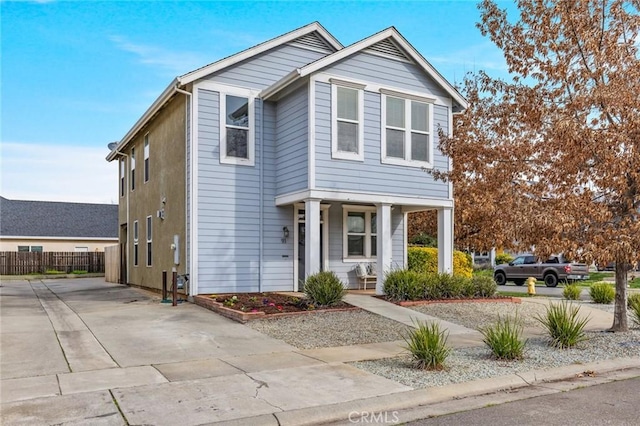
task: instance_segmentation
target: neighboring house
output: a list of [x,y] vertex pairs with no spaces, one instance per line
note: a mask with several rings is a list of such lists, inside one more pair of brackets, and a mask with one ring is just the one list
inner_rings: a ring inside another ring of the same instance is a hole
[[318,23],[313,23],[176,78],[106,157],[108,161],[119,161],[120,235],[124,279],[130,284],[159,288],[163,269],[189,275],[188,295],[233,292],[298,291],[305,276],[320,270],[333,270],[351,289],[359,286],[354,267],[360,263],[377,264],[377,293],[382,293],[383,272],[406,265],[407,212],[430,210],[438,211],[439,270],[452,271],[453,197],[451,184],[433,179],[424,169],[449,170],[451,161],[438,150],[438,131],[452,132],[452,115],[466,108],[465,99],[392,27],[345,48]]
[[11,200],[0,196],[0,251],[37,252],[65,252],[104,251],[105,247],[118,244],[118,205],[57,202]]

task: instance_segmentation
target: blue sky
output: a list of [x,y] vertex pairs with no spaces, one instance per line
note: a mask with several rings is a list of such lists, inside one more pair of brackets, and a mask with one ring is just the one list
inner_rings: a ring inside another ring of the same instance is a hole
[[[1,154],[2,177],[0,194],[6,198],[21,199],[107,203],[117,202],[117,165],[103,160],[108,152],[106,145],[121,138],[174,77],[317,20],[342,43],[348,45],[390,26],[395,26],[440,73],[452,83],[460,82],[465,72],[482,69],[493,75],[505,75],[506,69],[501,53],[475,26],[479,16],[475,1],[426,1],[327,2],[313,1],[244,2],[112,1],[43,1],[0,2],[1,27]],[[512,8],[511,2],[501,2],[502,7]]]

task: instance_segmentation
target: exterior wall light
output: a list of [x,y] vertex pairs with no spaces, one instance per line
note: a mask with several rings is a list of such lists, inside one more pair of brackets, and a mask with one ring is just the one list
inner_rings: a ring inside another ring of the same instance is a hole
[[283,235],[281,241],[282,243],[286,243],[287,239],[289,236],[289,230],[287,226],[284,226],[282,229]]

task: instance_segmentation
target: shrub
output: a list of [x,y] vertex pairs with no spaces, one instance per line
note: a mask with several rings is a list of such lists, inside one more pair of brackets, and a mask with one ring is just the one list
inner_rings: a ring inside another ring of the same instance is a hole
[[522,339],[523,328],[523,323],[516,314],[514,317],[509,316],[503,317],[498,316],[498,321],[493,325],[479,329],[484,338],[483,342],[489,347],[496,358],[508,360],[521,359],[523,355],[524,349],[527,341]]
[[603,304],[608,304],[612,303],[615,297],[615,291],[612,285],[604,282],[599,282],[591,285],[590,290],[590,296],[594,303]]
[[421,233],[416,235],[410,239],[409,244],[421,246],[426,247],[437,247],[437,238],[425,233]]
[[475,295],[479,297],[492,297],[496,294],[497,290],[497,285],[495,281],[492,276],[477,275],[472,277],[472,282],[475,289]]
[[627,304],[629,308],[636,305],[640,305],[640,293],[633,293],[635,294],[630,294],[627,299]]
[[460,298],[462,294],[463,287],[465,282],[468,278],[442,273],[440,274],[437,274],[436,281],[437,279],[436,291],[440,298],[446,299],[453,298]]
[[421,274],[411,270],[403,269],[389,271],[385,276],[383,287],[384,292],[390,299],[398,301],[411,300],[415,300],[423,298],[424,292],[424,288],[421,279]]
[[551,345],[560,348],[569,348],[586,339],[584,328],[589,321],[589,317],[582,318],[578,317],[579,307],[564,301],[558,304],[552,303],[547,306],[545,315],[537,314],[535,317],[544,327],[549,335]]
[[581,287],[578,285],[574,283],[575,284],[568,284],[564,287],[563,292],[563,297],[568,300],[579,300],[581,292]]
[[[437,273],[438,269],[438,249],[429,247],[408,247],[408,269],[421,273]],[[471,277],[473,272],[472,262],[468,254],[458,251],[454,251],[453,256],[453,269],[454,275],[459,276]]]
[[402,336],[407,344],[406,348],[411,354],[418,368],[433,370],[438,370],[444,368],[444,363],[451,350],[447,345],[448,333],[444,330],[441,331],[438,322],[423,323],[418,322],[415,329],[410,331],[407,336]]
[[461,297],[468,298],[472,298],[476,296],[477,294],[477,288],[476,284],[475,279],[465,279],[465,280],[462,286],[461,293]]
[[628,297],[628,309],[631,310],[631,315],[632,319],[636,324],[640,326],[640,294],[634,294]]
[[496,265],[505,264],[512,262],[515,259],[510,254],[506,253],[500,253],[495,256],[495,261]]
[[320,306],[329,306],[341,302],[346,292],[345,288],[342,282],[333,271],[322,271],[315,274],[308,276],[304,284],[304,291],[307,297],[312,304]]

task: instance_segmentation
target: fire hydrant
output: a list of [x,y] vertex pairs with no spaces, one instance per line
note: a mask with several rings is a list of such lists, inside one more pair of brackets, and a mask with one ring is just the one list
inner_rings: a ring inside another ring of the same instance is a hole
[[527,280],[528,294],[531,295],[536,295],[535,286],[537,280],[533,277],[529,277]]

